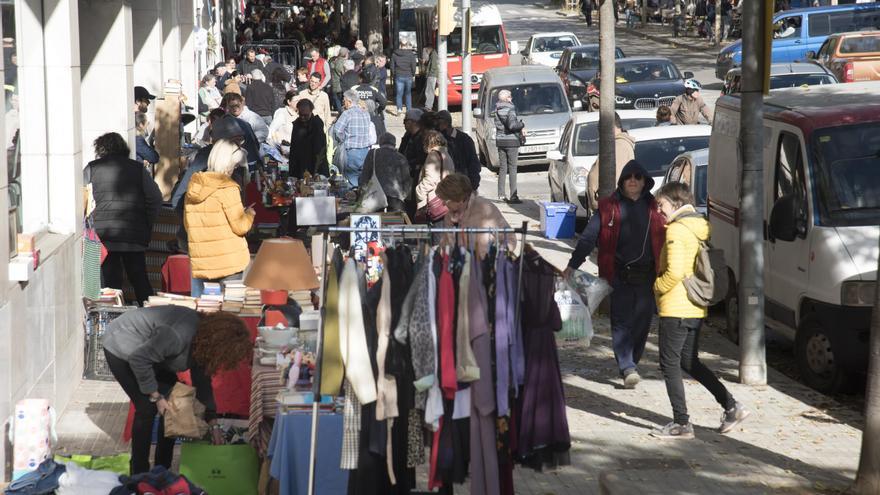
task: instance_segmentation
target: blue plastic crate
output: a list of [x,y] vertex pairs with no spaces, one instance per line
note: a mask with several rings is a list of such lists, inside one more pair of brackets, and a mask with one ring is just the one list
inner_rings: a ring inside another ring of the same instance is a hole
[[574,237],[575,233],[576,206],[572,204],[559,202],[541,202],[541,213],[540,217],[541,225],[545,237],[549,239],[566,239]]

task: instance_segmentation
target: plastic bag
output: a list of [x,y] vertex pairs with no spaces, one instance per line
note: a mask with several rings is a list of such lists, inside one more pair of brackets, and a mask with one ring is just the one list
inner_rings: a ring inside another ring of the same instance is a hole
[[558,278],[554,295],[554,299],[560,311],[560,315],[563,323],[562,328],[558,334],[566,340],[585,340],[586,346],[589,346],[594,333],[593,328],[591,315],[587,307],[582,301],[579,295],[574,291],[570,287],[564,280]]
[[609,283],[601,278],[579,270],[575,270],[566,281],[573,291],[574,291],[580,296],[581,300],[587,307],[590,315],[594,313],[601,303],[613,290]]

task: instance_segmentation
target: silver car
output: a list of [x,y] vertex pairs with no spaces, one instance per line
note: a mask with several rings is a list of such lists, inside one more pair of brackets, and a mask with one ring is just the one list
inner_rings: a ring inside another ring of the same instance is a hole
[[[499,168],[499,161],[495,139],[494,113],[499,91],[504,88],[511,91],[517,115],[525,124],[527,142],[519,148],[518,165],[546,164],[548,160],[545,153],[549,150],[557,148],[562,128],[570,118],[571,110],[560,79],[552,68],[540,66],[510,66],[487,70],[484,74],[478,97],[477,105],[473,111],[476,140],[481,162],[493,171]],[[575,109],[579,108],[577,101]]]
[[709,156],[709,148],[686,152],[678,156],[673,160],[664,177],[663,184],[670,182],[683,182],[688,184],[693,195],[695,208],[701,213],[705,215],[707,211],[708,189],[708,182],[707,175]]

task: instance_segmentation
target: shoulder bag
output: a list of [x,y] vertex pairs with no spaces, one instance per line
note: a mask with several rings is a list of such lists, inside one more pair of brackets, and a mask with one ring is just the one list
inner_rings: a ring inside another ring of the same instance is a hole
[[370,179],[361,191],[360,201],[356,209],[356,213],[370,213],[382,211],[388,206],[387,197],[379,181],[376,166],[376,155],[378,150],[371,150],[372,158],[373,172]]
[[[417,221],[422,221],[429,220],[433,222],[436,222],[442,219],[448,213],[448,209],[444,201],[434,193],[433,197],[429,198],[426,206],[419,210],[416,215]],[[442,153],[437,151],[440,161],[440,168],[441,182],[445,176],[444,175],[444,162]]]

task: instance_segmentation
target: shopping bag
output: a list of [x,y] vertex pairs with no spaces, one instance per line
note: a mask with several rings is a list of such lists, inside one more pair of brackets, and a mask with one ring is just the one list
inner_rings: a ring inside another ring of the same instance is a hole
[[372,157],[373,173],[368,183],[361,188],[360,200],[358,205],[355,210],[356,213],[371,213],[383,211],[388,206],[387,197],[383,190],[378,178],[375,161],[376,157],[376,151],[371,151]]
[[205,406],[195,398],[195,388],[177,381],[167,399],[170,407],[164,414],[165,428],[165,437],[182,437],[198,439],[204,437],[208,430],[208,426],[204,419]]
[[59,463],[74,463],[84,468],[99,471],[110,471],[118,474],[129,475],[131,454],[125,453],[116,455],[108,456],[94,457],[90,455],[77,454],[73,454],[69,456],[55,455],[54,460]]
[[100,239],[95,229],[91,226],[91,222],[87,221],[83,230],[82,263],[82,281],[83,297],[94,300],[100,298],[101,282],[101,265],[107,256],[107,251]]
[[609,283],[601,278],[579,270],[574,270],[566,280],[571,289],[579,295],[591,315],[594,313],[601,303],[613,290]]
[[558,335],[566,340],[572,340],[583,341],[587,347],[589,346],[594,333],[593,328],[591,314],[579,295],[562,279],[557,279],[556,291],[554,294],[554,299],[560,311],[560,314],[563,325]]
[[247,444],[227,445],[213,445],[201,442],[187,442],[181,445],[180,466],[180,473],[211,495],[258,495],[259,467],[257,455],[253,447]]

